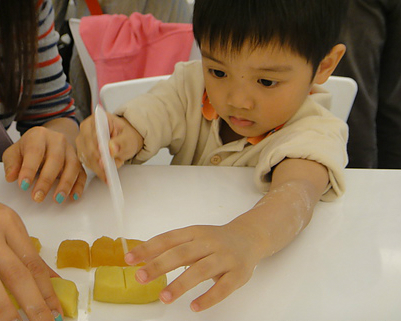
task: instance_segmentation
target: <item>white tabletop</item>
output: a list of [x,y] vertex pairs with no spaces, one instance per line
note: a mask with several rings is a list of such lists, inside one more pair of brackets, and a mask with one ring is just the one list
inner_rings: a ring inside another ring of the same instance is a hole
[[[332,203],[319,203],[310,224],[289,247],[260,263],[250,281],[217,306],[200,313],[190,312],[189,303],[212,284],[206,281],[171,305],[164,305],[159,302],[143,306],[125,306],[92,302],[89,295],[93,274],[75,269],[56,270],[64,277],[75,281],[80,291],[80,310],[78,320],[108,321],[159,320],[175,321],[180,320],[234,321],[238,320],[309,321],[383,321],[401,321],[401,171],[391,170],[346,170],[347,191],[344,197]],[[122,167],[120,173],[126,204],[126,230],[123,235],[130,238],[147,239],[163,231],[194,224],[222,224],[252,207],[261,196],[253,185],[251,168],[216,167],[156,166],[132,166]],[[91,243],[97,238],[104,235],[115,237],[122,236],[113,223],[112,206],[107,187],[96,178],[90,183],[86,192],[80,200],[59,205],[49,200],[39,205],[30,200],[28,193],[19,189],[16,183],[5,183],[2,167],[0,173],[0,201],[15,209],[22,217],[31,235],[39,237],[43,246],[41,254],[49,265],[55,269],[55,256],[59,243],[66,239],[83,239]],[[180,271],[174,271],[167,276],[172,280]]]

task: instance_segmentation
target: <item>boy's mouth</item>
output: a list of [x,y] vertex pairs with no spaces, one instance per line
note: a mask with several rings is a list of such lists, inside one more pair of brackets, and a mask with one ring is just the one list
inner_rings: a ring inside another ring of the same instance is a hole
[[239,118],[232,116],[229,117],[231,123],[236,126],[241,127],[247,127],[252,125],[255,123],[252,121],[247,119]]

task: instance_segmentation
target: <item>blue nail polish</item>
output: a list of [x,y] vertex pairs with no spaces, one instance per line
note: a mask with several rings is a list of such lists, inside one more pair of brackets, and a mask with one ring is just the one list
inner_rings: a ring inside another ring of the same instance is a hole
[[73,198],[75,201],[79,199],[79,195],[76,193],[74,193],[73,196]]
[[53,312],[52,310],[53,317],[54,315],[54,320],[57,321],[63,321],[63,319],[60,313],[59,312],[54,310]]
[[21,189],[25,191],[28,190],[28,189],[30,185],[28,181],[29,180],[24,179],[21,183]]
[[60,204],[64,201],[65,197],[62,195],[64,194],[58,193],[56,197],[56,201]]
[[55,321],[63,321],[61,314],[59,314],[55,319]]

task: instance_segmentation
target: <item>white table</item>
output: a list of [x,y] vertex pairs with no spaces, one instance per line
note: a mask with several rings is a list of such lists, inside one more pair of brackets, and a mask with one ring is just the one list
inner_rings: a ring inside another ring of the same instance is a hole
[[[212,283],[206,282],[188,293],[171,305],[164,305],[159,302],[143,306],[130,306],[112,305],[92,302],[89,295],[93,274],[75,269],[57,270],[63,277],[73,279],[79,287],[81,299],[79,320],[107,321],[160,320],[174,321],[181,320],[234,321],[238,320],[307,321],[401,321],[401,171],[383,170],[346,170],[347,191],[344,197],[332,203],[319,203],[310,224],[291,245],[271,258],[264,260],[257,268],[252,279],[243,287],[215,307],[200,313],[192,313],[188,307],[192,299],[206,290]],[[223,224],[253,206],[261,196],[252,184],[252,168],[193,167],[175,166],[125,166],[120,172],[127,208],[126,237],[146,239],[164,231],[193,224]],[[6,183],[1,167],[0,191],[0,201],[12,207],[22,216],[30,234],[39,237],[43,245],[42,255],[51,267],[55,267],[55,256],[59,243],[66,239],[84,239],[90,243],[102,235],[113,237],[121,236],[113,225],[112,207],[107,187],[96,178],[90,183],[86,192],[78,202],[69,201],[61,205],[53,203],[50,199],[41,204],[36,204],[15,184]],[[175,271],[167,275],[171,281],[180,271]]]

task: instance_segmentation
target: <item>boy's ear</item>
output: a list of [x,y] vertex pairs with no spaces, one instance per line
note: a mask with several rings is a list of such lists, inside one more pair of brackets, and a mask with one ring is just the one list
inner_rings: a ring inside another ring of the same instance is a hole
[[341,59],[345,53],[346,49],[345,45],[341,44],[337,44],[337,45],[333,47],[329,54],[327,54],[323,60],[321,62],[316,72],[316,74],[314,78],[314,83],[321,84],[323,84],[329,77],[334,71]]

